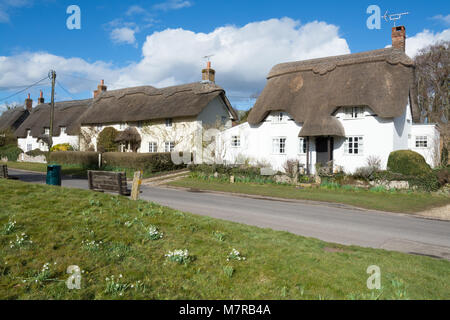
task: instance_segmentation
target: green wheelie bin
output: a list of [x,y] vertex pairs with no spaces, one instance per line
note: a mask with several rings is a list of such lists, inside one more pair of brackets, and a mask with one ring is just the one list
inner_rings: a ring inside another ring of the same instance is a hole
[[61,186],[61,166],[59,165],[48,165],[47,168],[46,184],[48,185]]

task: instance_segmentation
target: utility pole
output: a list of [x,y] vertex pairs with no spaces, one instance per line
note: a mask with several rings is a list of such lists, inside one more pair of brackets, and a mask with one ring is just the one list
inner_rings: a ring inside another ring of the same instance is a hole
[[54,70],[50,70],[48,75],[49,77],[52,81],[51,102],[51,111],[50,120],[49,139],[49,152],[50,152],[53,145],[53,139],[52,141],[53,133],[54,111],[54,97],[55,89],[56,73]]

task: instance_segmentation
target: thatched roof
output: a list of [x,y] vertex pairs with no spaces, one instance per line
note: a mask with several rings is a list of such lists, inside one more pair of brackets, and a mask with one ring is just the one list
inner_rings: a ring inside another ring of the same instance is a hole
[[[53,129],[53,136],[60,136],[60,127],[66,127],[66,133],[69,135],[78,135],[80,128],[80,117],[88,108],[93,99],[87,99],[85,100],[79,100],[59,102],[55,102],[55,107]],[[20,138],[25,138],[27,135],[27,130],[31,130],[31,135],[36,138],[41,137],[44,133],[46,128],[50,128],[50,116],[51,108],[50,104],[41,104],[34,108],[30,115],[16,131],[16,136]]]
[[391,118],[401,116],[404,112],[410,95],[412,102],[413,117],[416,121],[419,116],[416,99],[416,91],[414,83],[415,69],[414,63],[403,51],[391,48],[366,52],[311,60],[279,64],[274,67],[269,74],[267,84],[254,106],[248,118],[249,123],[255,125],[264,120],[270,112],[282,110],[290,114],[297,123],[304,123],[299,136],[313,136],[328,135],[345,136],[344,128],[332,114],[340,107],[351,106],[368,106],[379,116],[383,118]]
[[115,142],[139,142],[141,141],[141,137],[139,133],[136,128],[132,127],[130,127],[126,129],[118,134],[115,140]]
[[168,118],[185,117],[197,116],[211,101],[217,97],[221,97],[234,118],[237,119],[237,115],[226,97],[224,89],[212,83],[198,83],[181,85],[158,89],[151,86],[136,87],[103,92],[96,97],[93,101],[92,107],[82,116],[81,123],[86,125],[95,124],[145,121]]
[[29,112],[25,107],[21,106],[20,107],[16,107],[12,109],[4,111],[0,116],[0,131],[8,130],[10,129],[14,131],[15,130],[19,127],[24,120],[28,117],[29,113]]

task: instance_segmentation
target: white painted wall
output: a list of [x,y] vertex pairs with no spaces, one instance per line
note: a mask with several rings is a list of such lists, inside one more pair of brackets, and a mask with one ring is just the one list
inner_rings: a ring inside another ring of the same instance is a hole
[[198,115],[197,120],[201,121],[203,126],[210,126],[215,125],[219,123],[226,129],[231,128],[232,124],[231,115],[226,106],[224,102],[221,97],[217,97],[211,101],[205,109]]
[[[434,124],[414,124],[412,127],[409,143],[410,149],[420,154],[424,157],[426,161],[431,167],[435,167],[439,165],[440,161],[440,133],[437,126]],[[428,147],[416,147],[416,139],[420,136],[426,136],[427,138]]]
[[[412,125],[411,111],[408,104],[403,115],[394,119],[384,119],[377,116],[369,108],[365,108],[363,117],[355,119],[347,118],[343,109],[338,110],[335,115],[345,128],[346,137],[354,136],[363,137],[363,153],[355,155],[345,153],[345,137],[334,137],[334,148],[333,153],[334,165],[343,167],[346,172],[353,173],[357,168],[367,166],[367,159],[372,156],[378,157],[381,161],[382,169],[386,169],[389,155],[392,151],[410,149],[410,140],[411,132],[418,134],[425,133],[433,137],[434,142],[430,149],[439,144],[437,130],[434,125],[429,127]],[[230,164],[241,163],[247,161],[252,164],[263,162],[269,163],[275,170],[283,170],[283,164],[289,159],[295,159],[306,166],[306,155],[299,152],[299,140],[298,135],[303,125],[296,122],[286,113],[286,120],[281,123],[273,121],[280,112],[272,112],[265,121],[256,126],[252,126],[247,123],[226,130],[219,135],[216,155],[219,162],[223,159],[225,163]],[[272,137],[286,137],[286,155],[276,155],[272,153]],[[310,138],[310,171],[314,173],[316,164],[315,138]],[[231,147],[232,136],[240,136],[241,147]],[[430,164],[431,163],[430,150],[420,150]]]
[[[42,151],[48,151],[48,145],[40,141],[38,143],[38,139],[28,134],[27,138],[18,138],[18,146],[25,152],[36,149],[40,149]],[[53,136],[53,145],[64,144],[69,143],[76,151],[79,146],[79,137],[65,134],[66,133],[62,133],[58,136]]]

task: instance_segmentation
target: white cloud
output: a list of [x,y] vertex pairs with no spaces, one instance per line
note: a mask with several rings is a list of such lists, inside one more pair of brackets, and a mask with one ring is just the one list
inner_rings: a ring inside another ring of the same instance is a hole
[[441,22],[445,24],[446,25],[450,25],[450,14],[449,14],[445,16],[441,14],[434,16],[433,19]]
[[[201,70],[206,65],[203,56],[213,54],[212,63],[216,71],[216,82],[226,89],[232,100],[240,100],[236,96],[247,97],[263,89],[267,75],[273,65],[278,63],[350,53],[347,41],[339,36],[339,28],[333,25],[316,21],[302,25],[298,21],[288,18],[283,18],[250,23],[242,27],[232,26],[221,27],[209,33],[197,33],[182,29],[169,29],[148,35],[142,49],[143,59],[118,70],[112,65],[100,61],[93,63],[77,58],[66,58],[44,53],[28,53],[7,57],[0,57],[0,87],[29,84],[46,75],[49,69],[55,69],[61,82],[72,92],[90,91],[95,89],[96,83],[88,82],[73,78],[64,77],[64,74],[75,74],[88,79],[105,79],[109,89],[141,85],[149,85],[160,87],[190,82],[201,81]],[[132,32],[123,32],[119,38],[125,41],[133,41]]]
[[111,31],[110,36],[113,42],[120,44],[136,44],[136,41],[135,34],[137,31],[137,29],[132,29],[127,27],[123,27],[121,28],[116,28]]
[[412,37],[408,37],[406,40],[406,53],[411,57],[415,57],[420,50],[421,49],[442,41],[450,41],[450,29],[443,30],[442,32],[437,32],[435,33],[431,31],[425,29],[425,30],[419,33]]
[[127,10],[126,15],[129,16],[141,14],[147,14],[147,11],[141,7],[137,5],[133,5]]
[[168,0],[164,2],[154,5],[153,8],[157,10],[167,11],[172,10],[176,10],[188,7],[190,7],[193,5],[191,1],[183,0]]
[[1,1],[0,2],[0,23],[9,23],[10,21],[10,16],[9,11],[14,8],[19,8],[29,6],[31,6],[33,1],[31,0],[3,0]]

